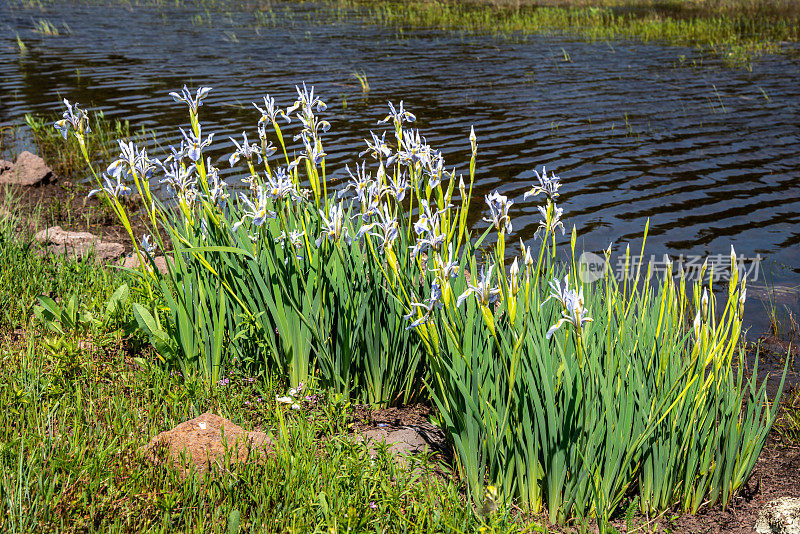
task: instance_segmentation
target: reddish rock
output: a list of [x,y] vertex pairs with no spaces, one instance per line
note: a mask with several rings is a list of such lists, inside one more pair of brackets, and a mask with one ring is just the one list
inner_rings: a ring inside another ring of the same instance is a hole
[[66,244],[62,245],[54,244],[47,247],[46,252],[50,254],[63,254],[70,257],[83,258],[93,253],[94,257],[96,263],[107,263],[118,259],[124,254],[125,250],[124,246],[118,243],[98,241],[88,241],[72,244]]
[[5,161],[0,161],[0,185],[11,185],[34,186],[49,183],[53,176],[53,172],[40,157],[27,151],[23,151],[18,157],[15,163],[12,165]]
[[191,471],[192,465],[199,472],[203,473],[209,469],[222,467],[227,456],[232,461],[244,462],[254,458],[258,459],[274,449],[274,441],[264,432],[248,432],[232,422],[211,413],[207,412],[195,418],[184,422],[172,429],[161,433],[152,438],[142,449],[146,457],[155,463],[170,462],[183,478]]
[[[139,269],[140,265],[139,257],[135,254],[125,258],[123,262],[122,267],[134,270]],[[155,256],[153,260],[157,269],[163,274],[167,274],[168,270],[166,257],[162,256]]]
[[103,263],[117,259],[123,255],[125,251],[124,246],[118,243],[102,241],[99,237],[87,232],[79,232],[65,231],[59,225],[35,233],[34,239],[44,245],[48,245],[43,253],[60,254],[82,258],[93,252],[96,263]]
[[35,234],[34,239],[38,242],[43,244],[64,245],[75,245],[81,243],[100,242],[100,238],[88,232],[81,232],[65,231],[59,226],[54,226],[40,231]]

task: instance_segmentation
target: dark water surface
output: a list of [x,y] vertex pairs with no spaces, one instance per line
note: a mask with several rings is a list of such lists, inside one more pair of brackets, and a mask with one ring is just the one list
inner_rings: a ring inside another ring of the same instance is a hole
[[[217,147],[246,128],[253,138],[259,114],[249,105],[269,92],[284,107],[294,102],[296,82],[313,84],[330,105],[326,115],[333,128],[325,138],[331,176],[337,180],[364,145],[362,140],[385,114],[385,102],[403,99],[431,144],[444,151],[449,165],[468,173],[469,127],[474,124],[479,140],[478,188],[481,195],[497,189],[515,200],[514,238],[532,239],[539,218],[535,202],[522,202],[535,168],[545,165],[563,178],[562,202],[568,227],[576,224],[581,245],[597,252],[613,242],[616,253],[624,252],[625,242],[639,242],[648,217],[651,225],[646,255],[727,255],[732,243],[740,256],[764,258],[759,275],[771,271],[772,283],[788,288],[800,283],[800,58],[770,55],[755,62],[751,70],[727,68],[723,62],[689,49],[628,42],[592,43],[541,37],[510,40],[427,31],[404,32],[310,16],[308,10],[278,11],[270,25],[257,27],[252,13],[245,11],[210,17],[198,8],[126,8],[64,4],[42,10],[14,8],[0,1],[0,125],[19,124],[25,114],[55,111],[63,97],[156,131],[162,139],[176,140],[176,126],[186,123],[185,108],[175,105],[166,94],[183,86],[211,85],[214,89],[201,110],[204,131],[216,132]],[[60,36],[45,36],[32,31],[37,20],[47,19],[60,30]],[[355,70],[366,72],[372,90],[365,96],[351,74]],[[748,309],[757,329],[764,307],[753,298]],[[797,293],[787,289],[779,303],[797,311]],[[27,54],[19,54],[16,34],[29,46]],[[475,211],[475,228],[482,228],[481,213]]]

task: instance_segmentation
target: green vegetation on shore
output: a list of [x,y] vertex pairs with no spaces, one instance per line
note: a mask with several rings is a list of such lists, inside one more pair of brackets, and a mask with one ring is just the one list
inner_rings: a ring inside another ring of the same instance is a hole
[[796,386],[791,390],[786,393],[783,400],[782,413],[775,423],[775,430],[789,443],[800,444],[800,386]]
[[[721,56],[733,64],[741,65],[762,54],[780,52],[783,43],[800,41],[800,3],[793,0],[721,0],[710,2],[695,0],[582,0],[573,2],[554,0],[413,0],[408,2],[393,0],[334,0],[245,3],[229,0],[203,0],[195,5],[199,11],[195,16],[196,24],[213,25],[215,18],[244,11],[253,13],[252,24],[270,26],[281,24],[284,16],[292,20],[304,15],[309,20],[329,21],[333,20],[382,25],[401,33],[416,29],[434,29],[464,34],[486,33],[507,38],[524,39],[529,35],[563,36],[591,41],[611,41],[625,39],[696,47]],[[174,2],[139,0],[123,4],[160,9],[172,9],[183,4],[181,0]],[[56,0],[18,0],[16,5],[24,7],[44,6]],[[303,12],[296,11],[294,4],[303,4]]]
[[[207,155],[214,139],[203,136],[199,110],[212,87],[169,93],[174,100],[188,107],[190,130],[180,130],[184,142],[162,161],[129,141],[119,140],[120,156],[102,173],[96,171],[86,150],[89,114],[70,102],[56,128],[80,146],[102,195],[131,239],[139,264],[132,327],[154,350],[151,362],[210,387],[227,387],[229,375],[279,375],[291,389],[286,401],[293,405],[297,389],[312,386],[332,396],[377,407],[403,405],[416,398],[436,407],[436,421],[451,446],[458,475],[474,507],[488,499],[547,517],[554,524],[596,521],[602,533],[633,495],[642,514],[657,515],[675,507],[694,514],[702,506],[728,506],[749,477],[778,412],[754,371],[747,371],[741,337],[746,288],[733,247],[722,292],[705,264],[693,281],[682,272],[673,277],[671,262],[660,280],[627,252],[625,275],[617,280],[608,265],[600,276],[586,278],[576,253],[577,230],[573,226],[566,264],[559,263],[557,232],[565,233],[559,178],[543,170],[523,199],[541,196],[538,251],[520,243],[520,253],[509,267],[506,252],[516,202],[496,191],[485,197],[488,228],[476,237],[467,222],[472,203],[479,140],[472,130],[468,177],[449,172],[443,156],[412,126],[417,116],[390,103],[381,136],[371,132],[345,187],[336,193],[326,174],[327,107],[320,96],[303,84],[293,105],[283,109],[267,94],[258,104],[257,141],[231,139],[229,165],[240,167],[249,190],[234,197]],[[148,226],[140,241],[124,199],[135,191],[143,200]],[[156,180],[168,184],[172,199],[155,198],[150,186]],[[290,157],[288,139],[301,140],[304,148]],[[167,254],[166,269],[156,269],[155,255]]]
[[468,33],[490,33],[501,36],[526,35],[549,35],[575,37],[592,41],[606,41],[630,39],[646,42],[662,42],[674,45],[694,46],[709,50],[735,62],[742,62],[765,52],[774,53],[780,50],[780,42],[797,41],[800,36],[800,10],[784,10],[763,2],[761,10],[754,8],[754,3],[734,2],[722,5],[703,5],[681,1],[640,3],[626,1],[587,3],[568,5],[528,2],[522,4],[489,7],[480,3],[433,1],[366,3],[355,0],[354,5],[365,6],[374,20],[381,24],[406,28],[421,27]]
[[91,308],[99,306],[100,302],[109,297],[117,278],[113,272],[97,268],[91,261],[49,261],[36,254],[30,229],[17,217],[11,214],[21,212],[13,196],[5,191],[5,203],[0,205],[0,281],[0,338],[7,336],[16,329],[26,327],[29,323],[37,296],[44,295],[68,298],[73,295],[78,295],[82,304]]
[[[151,360],[143,350],[146,341],[126,328],[133,319],[129,302],[116,319],[55,335],[31,315],[37,295],[50,295],[62,302],[77,294],[79,310],[99,316],[114,289],[131,278],[116,270],[96,265],[90,258],[84,261],[55,256],[43,259],[18,219],[0,213],[0,406],[0,502],[3,508],[1,532],[352,532],[474,532],[486,526],[489,532],[517,532],[531,527],[516,522],[507,509],[483,517],[474,511],[455,480],[442,478],[436,460],[422,458],[409,469],[401,469],[384,450],[371,460],[365,445],[354,443],[349,435],[355,408],[343,399],[322,397],[302,410],[284,412],[273,400],[287,388],[282,379],[269,374],[252,377],[239,373],[230,375],[226,386],[209,388],[200,381],[157,366],[135,364],[133,357]],[[152,436],[209,410],[246,427],[270,430],[281,445],[280,452],[263,462],[235,465],[182,479],[170,465],[154,465],[140,449]],[[143,296],[133,291],[134,303]]]
[[[0,386],[0,497],[3,508],[2,532],[317,532],[324,533],[409,532],[498,533],[550,531],[535,519],[502,502],[496,511],[490,502],[479,508],[470,504],[463,485],[440,456],[420,457],[413,469],[401,469],[384,450],[372,460],[364,445],[352,442],[352,425],[357,419],[355,406],[338,396],[317,395],[298,411],[283,409],[272,400],[286,391],[285,379],[275,374],[234,373],[224,387],[212,387],[159,366],[136,363],[153,360],[141,335],[126,328],[133,320],[129,302],[113,320],[56,335],[32,316],[36,295],[51,295],[61,302],[77,294],[80,311],[100,316],[114,289],[125,282],[135,288],[134,279],[112,268],[57,256],[41,259],[30,236],[31,228],[16,216],[14,197],[7,195],[0,214]],[[270,431],[281,440],[282,453],[267,457],[265,461],[242,464],[224,463],[224,468],[183,478],[168,464],[155,464],[141,449],[153,435],[206,411],[217,413],[248,429]],[[627,501],[623,532],[648,532],[660,526],[666,532],[679,532],[671,514],[649,521],[635,515],[636,501]],[[775,428],[790,444],[800,441],[800,395],[796,389]],[[144,302],[143,295],[132,290],[132,302]]]

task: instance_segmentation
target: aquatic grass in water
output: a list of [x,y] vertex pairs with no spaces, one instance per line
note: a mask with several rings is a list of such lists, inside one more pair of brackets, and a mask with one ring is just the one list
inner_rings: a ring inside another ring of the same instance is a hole
[[[35,116],[27,113],[25,121],[31,133],[38,153],[53,169],[56,174],[62,177],[83,177],[90,172],[86,164],[78,140],[71,136],[65,139],[60,133],[51,127],[55,119],[51,116]],[[134,137],[140,143],[149,135],[144,128],[136,132],[131,132],[129,121],[111,120],[106,118],[101,111],[92,116],[90,128],[92,135],[86,139],[86,147],[89,157],[93,164],[106,165],[116,158],[118,146],[117,139]]]
[[20,54],[23,55],[27,54],[28,50],[27,46],[17,34],[16,39]]
[[501,36],[536,34],[579,37],[592,41],[631,39],[647,42],[656,41],[707,48],[735,62],[741,63],[766,52],[774,53],[780,50],[779,42],[799,40],[797,16],[769,18],[736,14],[689,15],[685,17],[673,16],[654,9],[632,10],[610,7],[527,6],[521,9],[481,8],[468,4],[441,2],[412,2],[408,3],[386,3],[366,7],[372,19],[386,26],[421,27],[468,33],[490,33]]
[[[776,413],[755,375],[744,377],[744,355],[739,346],[746,280],[739,280],[735,252],[731,252],[732,278],[723,293],[722,315],[716,316],[714,287],[701,280],[689,288],[683,274],[669,272],[658,282],[647,266],[638,265],[622,283],[608,276],[595,284],[585,283],[578,274],[573,227],[569,265],[557,264],[557,232],[564,233],[563,208],[557,205],[561,180],[543,170],[524,200],[541,196],[538,252],[521,243],[521,256],[506,265],[506,242],[513,230],[514,201],[496,192],[486,196],[488,229],[474,239],[468,226],[478,148],[478,138],[472,130],[468,179],[456,174],[413,125],[417,118],[400,103],[378,124],[388,124],[388,131],[371,133],[345,184],[335,192],[329,182],[324,140],[330,125],[322,116],[328,106],[313,89],[302,85],[293,104],[284,110],[269,95],[254,105],[259,116],[256,136],[231,139],[229,164],[241,169],[246,192],[230,191],[205,153],[215,139],[201,127],[199,115],[209,87],[172,93],[174,100],[188,107],[190,128],[166,158],[157,161],[131,143],[120,142],[121,155],[96,181],[130,234],[131,229],[122,194],[136,190],[144,200],[154,237],[135,247],[144,267],[138,273],[145,305],[133,305],[137,323],[168,367],[213,384],[247,363],[284,375],[291,386],[310,384],[376,405],[397,404],[428,395],[437,406],[441,423],[453,445],[460,474],[477,504],[491,497],[535,511],[545,508],[552,522],[595,515],[603,529],[626,495],[636,494],[644,512],[659,512],[676,505],[693,512],[705,504],[727,504],[749,476]],[[86,155],[86,114],[70,105],[58,127],[70,130]],[[151,195],[151,181],[166,183],[175,195],[168,206]],[[163,250],[171,257],[167,275],[155,270],[152,257]]]
[[[333,17],[338,20],[357,20],[398,29],[401,35],[408,29],[429,28],[460,33],[488,33],[500,37],[523,38],[527,35],[564,36],[581,38],[592,42],[631,39],[647,42],[655,41],[710,50],[735,66],[748,65],[753,58],[765,53],[778,53],[781,49],[781,42],[799,40],[800,12],[796,8],[761,2],[732,1],[711,6],[692,2],[669,3],[663,2],[598,1],[567,6],[545,1],[514,2],[510,4],[479,2],[429,1],[397,2],[393,1],[365,2],[358,0],[331,0],[320,5],[313,3],[311,8],[318,17]],[[272,25],[276,22],[275,11],[284,10],[291,14],[291,8],[280,8],[270,7]],[[256,20],[265,21],[261,11],[256,10]]]
[[365,72],[363,71],[359,72],[355,70],[352,74],[353,77],[357,79],[361,87],[362,93],[368,93],[370,90],[370,85]]
[[42,35],[49,36],[58,36],[59,32],[58,28],[54,25],[47,19],[40,19],[35,22],[33,31]]
[[[219,19],[231,20],[246,14],[256,26],[272,27],[289,23],[304,15],[307,21],[355,21],[394,28],[401,36],[409,29],[430,28],[460,33],[487,33],[506,38],[524,38],[528,35],[566,36],[595,41],[631,39],[647,42],[661,42],[683,46],[694,46],[721,56],[734,66],[748,66],[752,59],[762,54],[780,52],[782,42],[797,42],[800,37],[800,12],[795,4],[744,0],[709,3],[692,1],[670,2],[661,1],[603,0],[566,5],[546,0],[514,2],[419,0],[408,2],[385,0],[378,2],[355,0],[300,1],[282,4],[248,5],[233,1],[203,0],[193,16],[194,24],[211,27]],[[156,1],[133,2],[140,9],[164,9],[188,4]],[[49,4],[53,0],[22,0],[11,7],[33,8]]]

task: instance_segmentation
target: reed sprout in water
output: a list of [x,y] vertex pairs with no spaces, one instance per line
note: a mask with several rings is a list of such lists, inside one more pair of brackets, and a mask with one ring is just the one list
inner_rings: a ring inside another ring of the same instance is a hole
[[362,91],[362,93],[368,93],[370,90],[370,85],[366,73],[362,70],[361,72],[355,71],[351,75],[358,81]]
[[27,53],[28,51],[27,45],[24,42],[17,33],[16,38],[16,39],[20,54],[23,55]]
[[[33,32],[46,36],[57,36],[61,35],[60,30],[53,23],[46,19],[39,19],[35,22]],[[70,34],[71,32],[69,27],[65,22],[63,25],[63,29],[66,34]]]
[[[596,517],[603,530],[626,497],[635,495],[643,512],[658,513],[674,507],[693,512],[719,502],[725,507],[748,479],[777,413],[753,371],[747,375],[740,340],[747,281],[738,276],[735,252],[731,250],[731,279],[722,289],[705,282],[705,270],[694,284],[670,268],[660,281],[629,253],[623,282],[609,275],[591,284],[578,275],[576,252],[577,229],[572,228],[567,264],[558,263],[559,235],[565,233],[560,179],[544,169],[521,201],[495,192],[485,197],[486,231],[474,236],[466,220],[472,208],[479,137],[471,130],[468,175],[459,175],[413,126],[416,116],[401,104],[390,104],[381,132],[370,132],[363,151],[346,168],[350,180],[335,191],[326,161],[326,102],[303,83],[290,107],[282,108],[269,96],[254,104],[255,134],[231,138],[227,164],[238,169],[247,191],[232,191],[206,153],[217,139],[201,126],[200,114],[211,87],[170,93],[188,111],[190,128],[181,131],[182,143],[159,160],[129,141],[119,140],[120,156],[103,172],[92,171],[99,187],[91,193],[105,196],[133,241],[142,267],[136,273],[145,302],[132,305],[136,322],[165,367],[216,385],[246,361],[284,376],[292,389],[311,384],[341,396],[379,406],[403,404],[419,398],[433,403],[454,451],[459,474],[476,505],[518,505],[562,524],[574,517]],[[506,250],[513,233],[515,204],[540,200],[537,239],[520,243],[520,253],[509,265]],[[74,138],[87,158],[88,114],[66,101],[67,109],[56,126],[64,136]],[[134,236],[123,198],[134,191],[143,198],[151,235]],[[166,184],[174,196],[167,203],[152,195],[151,183]],[[154,256],[168,254],[167,273],[155,269]],[[302,144],[296,152],[286,137]]]

